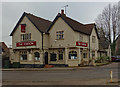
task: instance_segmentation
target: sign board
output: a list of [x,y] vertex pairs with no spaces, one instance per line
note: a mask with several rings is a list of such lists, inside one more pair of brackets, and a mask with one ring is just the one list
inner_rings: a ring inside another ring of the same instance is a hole
[[16,43],[16,47],[25,46],[36,46],[36,41],[32,41],[30,42],[20,42]]
[[25,30],[26,24],[21,24],[21,32],[25,33]]
[[76,42],[76,46],[88,47],[88,43],[82,42]]

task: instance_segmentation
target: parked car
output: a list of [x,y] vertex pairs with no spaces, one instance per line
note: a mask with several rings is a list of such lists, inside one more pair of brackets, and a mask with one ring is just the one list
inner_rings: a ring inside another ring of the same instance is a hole
[[110,57],[112,58],[112,62],[120,62],[120,55],[116,55],[118,56],[114,56]]

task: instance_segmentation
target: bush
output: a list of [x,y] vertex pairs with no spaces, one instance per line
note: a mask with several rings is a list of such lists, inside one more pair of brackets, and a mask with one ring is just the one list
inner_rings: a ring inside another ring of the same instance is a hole
[[104,56],[102,57],[98,57],[96,61],[94,62],[98,63],[102,63],[108,61],[110,62],[110,58],[108,56]]
[[9,60],[5,60],[4,63],[3,67],[6,68],[10,68],[10,61]]
[[18,62],[13,62],[13,63],[12,67],[15,68],[19,68],[20,67],[20,63]]

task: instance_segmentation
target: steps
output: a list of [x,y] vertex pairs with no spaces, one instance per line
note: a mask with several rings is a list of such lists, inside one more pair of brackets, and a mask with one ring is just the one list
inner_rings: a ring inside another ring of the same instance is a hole
[[43,67],[46,68],[50,68],[55,67],[53,65],[49,65],[47,64]]

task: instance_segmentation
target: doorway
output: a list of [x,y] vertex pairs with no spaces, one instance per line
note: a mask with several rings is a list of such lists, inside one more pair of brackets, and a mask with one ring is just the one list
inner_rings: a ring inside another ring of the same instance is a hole
[[45,52],[45,64],[48,64],[48,52]]

